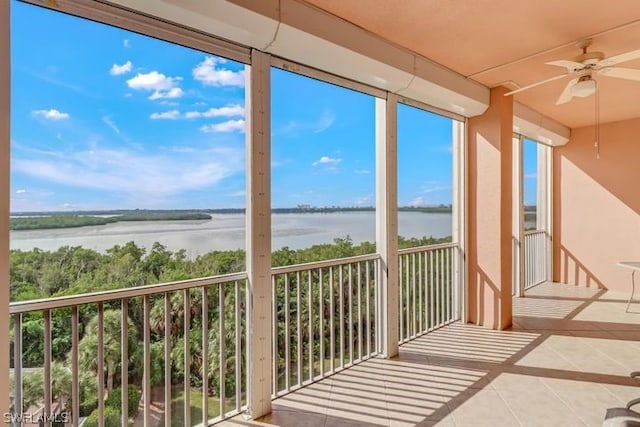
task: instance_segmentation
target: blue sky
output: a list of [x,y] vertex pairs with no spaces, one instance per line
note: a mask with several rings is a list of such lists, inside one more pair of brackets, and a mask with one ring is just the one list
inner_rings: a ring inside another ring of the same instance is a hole
[[[245,207],[244,65],[166,42],[12,1],[12,175],[12,211],[148,208],[152,209]],[[375,202],[375,101],[373,97],[280,70],[272,70],[272,207],[288,207],[304,204],[316,206],[372,206]],[[451,120],[407,106],[400,106],[398,115],[399,204],[418,206],[451,203]]]
[[525,205],[537,205],[537,143],[526,138],[523,142],[523,171],[524,175],[523,186],[523,197]]

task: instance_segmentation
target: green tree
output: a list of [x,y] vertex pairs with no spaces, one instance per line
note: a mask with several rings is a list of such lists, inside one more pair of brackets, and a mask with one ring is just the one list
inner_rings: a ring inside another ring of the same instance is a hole
[[[105,310],[103,317],[103,344],[104,364],[107,393],[113,391],[114,380],[121,369],[121,310]],[[79,352],[79,363],[80,369],[84,372],[92,372],[97,374],[98,362],[96,357],[98,345],[98,316],[96,315],[89,323],[85,329],[84,335],[80,341],[78,346]],[[139,343],[137,337],[137,330],[129,318],[127,330],[128,338],[128,344],[129,366],[140,366],[141,361],[140,358]]]

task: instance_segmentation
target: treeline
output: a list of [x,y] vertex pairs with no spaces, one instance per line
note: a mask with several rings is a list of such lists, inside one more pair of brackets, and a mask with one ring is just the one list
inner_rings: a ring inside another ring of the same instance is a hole
[[89,226],[104,225],[118,222],[131,221],[160,221],[193,220],[207,220],[211,219],[210,214],[189,212],[151,212],[141,211],[111,216],[99,216],[67,214],[63,215],[19,217],[10,218],[10,229],[15,231],[24,230],[50,229],[71,228]]
[[[12,302],[138,286],[245,271],[245,251],[213,251],[189,260],[185,250],[171,251],[157,242],[148,251],[131,242],[122,246],[118,245],[102,253],[80,247],[62,247],[55,251],[34,249],[30,251],[12,250],[10,258],[10,291]],[[151,296],[149,317],[152,387],[164,385],[164,357],[165,333],[169,330],[171,354],[171,384],[178,386],[186,381],[196,392],[203,384],[203,363],[208,365],[208,396],[215,400],[223,389],[226,396],[235,396],[237,388],[245,390],[246,367],[244,358],[236,358],[246,351],[243,338],[241,354],[235,354],[235,330],[245,336],[246,290],[231,284],[226,287],[213,285],[206,288],[208,307],[203,318],[203,289],[194,289],[188,292],[176,292]],[[97,363],[97,304],[86,304],[79,307],[79,330],[78,361],[80,369],[80,415],[96,417],[98,368]],[[71,409],[71,309],[52,310],[51,345],[54,377],[53,398],[67,410]],[[121,303],[117,301],[104,303],[103,325],[104,365],[103,379],[109,400],[120,392],[117,388],[121,381]],[[140,393],[143,375],[144,304],[142,298],[129,298],[127,311],[128,335],[128,383],[132,385],[129,408],[134,418]],[[273,267],[374,253],[377,247],[371,242],[355,244],[347,237],[335,239],[333,244],[323,244],[296,250],[285,247],[274,252],[272,258]],[[44,362],[44,322],[41,312],[22,315],[23,368],[40,368]],[[321,340],[325,349],[329,349],[329,339],[321,331],[347,329],[347,324],[331,323],[330,303],[325,304],[322,327],[319,312],[314,311],[311,326],[307,323],[304,303],[298,309],[291,294],[291,316],[301,309],[304,347],[309,333],[314,335],[314,352],[318,353]],[[43,400],[43,375],[41,368],[33,373],[24,376],[22,411]],[[331,298],[340,301],[339,286],[330,288],[328,275],[324,280],[324,291],[315,286],[311,296],[304,286],[301,295],[303,301]],[[450,238],[400,238],[399,247],[404,248],[449,242]],[[284,317],[286,289],[279,280],[276,290],[278,319]],[[184,311],[190,312],[187,330],[191,365],[184,366],[185,336]],[[209,332],[209,352],[203,354],[202,331],[206,320]],[[285,330],[282,323],[278,330],[278,354],[283,355]],[[182,409],[172,411],[172,425],[181,425]],[[363,273],[360,290],[373,289],[366,281]],[[333,317],[338,320],[341,307],[335,303]],[[284,359],[278,356],[278,371],[284,371]],[[220,376],[222,360],[226,374],[224,382]],[[224,325],[225,336],[219,336],[221,320]],[[191,419],[196,423],[199,416],[196,408]],[[236,369],[242,382],[236,385]],[[355,327],[364,327],[363,317]],[[209,406],[215,411],[220,406],[213,403]],[[371,331],[374,325],[369,323],[365,330]],[[171,323],[165,324],[167,311]],[[224,348],[224,358],[220,357],[220,348]],[[347,293],[342,295],[345,302],[349,300]],[[173,400],[180,401],[180,391]]]
[[[121,245],[117,245],[102,253],[81,247],[64,246],[55,251],[46,251],[36,248],[30,251],[10,250],[10,289],[11,301],[21,301],[130,287],[245,271],[245,252],[241,250],[214,251],[189,259],[185,250],[171,251],[157,241],[149,251],[131,242]],[[373,253],[377,250],[374,242],[355,244],[349,236],[335,239],[333,244],[319,244],[303,249],[280,248],[272,253],[272,265],[276,267]],[[427,237],[417,238],[398,237],[399,249],[450,242],[451,237],[439,238]]]

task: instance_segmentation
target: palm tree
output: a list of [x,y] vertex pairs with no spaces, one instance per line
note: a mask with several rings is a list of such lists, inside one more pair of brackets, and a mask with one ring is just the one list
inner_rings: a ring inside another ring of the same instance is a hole
[[[114,379],[121,366],[121,310],[105,310],[103,316],[103,350],[107,392],[111,392],[113,389]],[[79,343],[79,367],[82,372],[97,372],[98,366],[97,356],[98,340],[98,314],[88,324],[85,329],[85,333]],[[129,366],[139,366],[139,363],[133,363],[132,358],[139,358],[137,331],[129,318],[127,331],[128,335],[129,362]]]
[[[51,385],[52,401],[60,403],[60,409],[64,411],[66,403],[71,399],[72,381],[72,375],[71,370],[60,362],[54,361],[51,365]],[[37,369],[23,377],[23,396],[22,411],[26,410],[30,407],[44,401],[44,369]],[[11,384],[10,389],[11,397],[13,400],[14,383],[14,379],[11,375]]]

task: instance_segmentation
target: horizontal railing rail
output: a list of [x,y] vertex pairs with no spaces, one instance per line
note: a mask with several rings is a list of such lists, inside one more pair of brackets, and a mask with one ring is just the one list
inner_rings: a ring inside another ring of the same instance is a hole
[[104,302],[155,294],[165,292],[170,292],[234,281],[247,279],[247,272],[241,272],[215,276],[149,285],[94,292],[90,293],[55,297],[35,300],[12,302],[10,304],[10,314],[26,313],[35,311],[69,307],[76,305]]
[[351,257],[312,262],[285,266],[274,267],[271,269],[272,275],[288,273],[335,266],[341,264],[358,263],[356,262],[377,260],[381,257],[376,253],[371,254],[360,255]]
[[438,328],[460,319],[458,306],[459,292],[455,269],[457,264],[458,246],[456,243],[432,245],[399,250],[399,342],[403,343]]
[[379,255],[371,254],[335,260],[274,268],[272,272],[273,312],[272,316],[273,376],[272,392],[274,396],[282,395],[368,358],[376,354],[378,285]]
[[548,273],[547,268],[547,238],[548,234],[543,230],[529,230],[524,232],[524,290],[529,289],[546,281]]
[[444,243],[431,245],[427,245],[408,248],[398,249],[398,255],[403,255],[407,254],[424,252],[428,250],[435,250],[447,248],[457,248],[459,244],[451,242],[449,243]]

